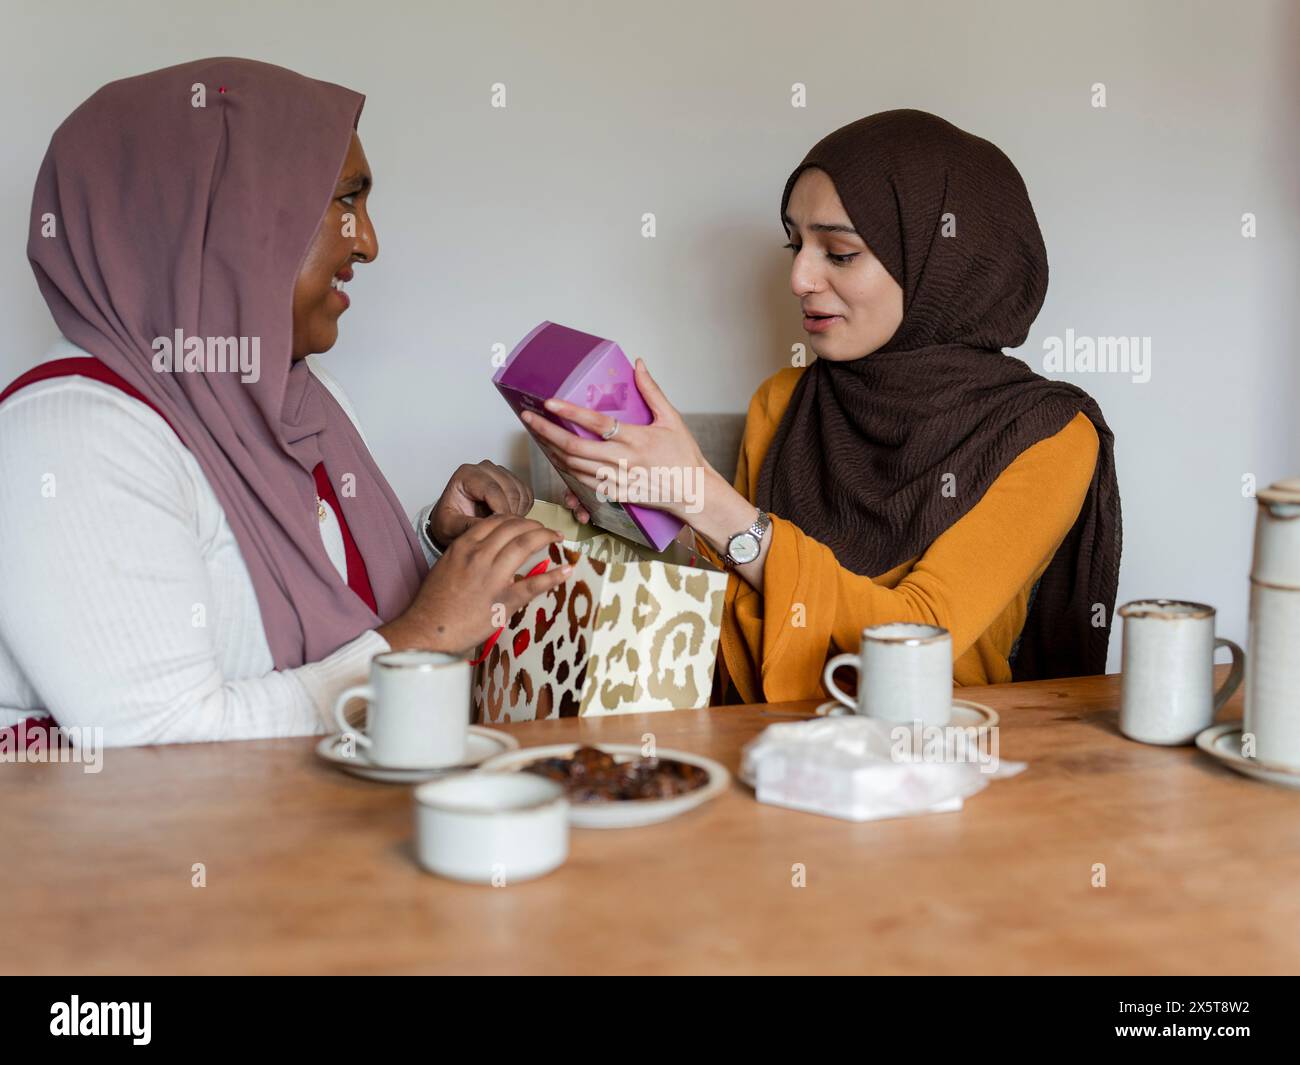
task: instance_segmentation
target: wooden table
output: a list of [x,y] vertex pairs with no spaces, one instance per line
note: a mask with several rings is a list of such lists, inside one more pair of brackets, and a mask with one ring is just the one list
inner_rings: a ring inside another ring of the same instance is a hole
[[[105,751],[103,772],[89,776],[77,765],[0,765],[1,886],[8,932],[0,939],[0,970],[7,973],[776,972],[972,973],[1295,973],[1300,961],[1300,794],[1237,776],[1193,748],[1159,748],[1129,742],[1116,733],[1117,676],[962,690],[1002,713],[1001,756],[1030,762],[1020,777],[994,783],[958,813],[858,824],[758,804],[745,786],[671,823],[624,831],[573,830],[568,864],[544,879],[497,888],[462,885],[421,872],[413,859],[411,788],[359,781],[316,761],[309,738]],[[704,752],[736,770],[741,746],[774,719],[763,711],[809,711],[804,703],[540,722],[511,727],[524,746],[573,740],[631,742],[652,731],[659,745]],[[205,864],[206,887],[191,886],[193,863]],[[806,869],[806,887],[792,886],[795,863]],[[1105,865],[1106,887],[1093,887],[1095,864]],[[1227,713],[1240,713],[1240,692]]]

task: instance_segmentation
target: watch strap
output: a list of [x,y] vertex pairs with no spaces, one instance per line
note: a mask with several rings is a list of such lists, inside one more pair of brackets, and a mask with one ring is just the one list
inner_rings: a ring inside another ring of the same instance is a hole
[[435,504],[431,503],[421,510],[416,521],[419,539],[426,555],[427,561],[431,564],[439,559],[444,551],[433,541],[429,528],[429,524]]

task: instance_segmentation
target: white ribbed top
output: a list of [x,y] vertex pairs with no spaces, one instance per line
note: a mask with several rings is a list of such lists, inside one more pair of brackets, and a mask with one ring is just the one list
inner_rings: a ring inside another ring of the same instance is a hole
[[[104,728],[104,745],[117,746],[299,735],[333,731],[332,702],[344,688],[367,680],[370,657],[390,648],[381,635],[370,629],[323,660],[275,672],[254,589],[234,534],[200,466],[158,413],[109,385],[77,376],[31,384],[0,406],[0,727],[48,711],[61,726]],[[346,583],[346,564],[338,518],[327,504],[320,532],[330,558]],[[355,412],[337,382],[309,357],[308,364],[356,424]],[[48,352],[46,361],[89,354],[62,338]],[[421,536],[431,565],[437,557]],[[415,520],[421,529],[428,507]]]

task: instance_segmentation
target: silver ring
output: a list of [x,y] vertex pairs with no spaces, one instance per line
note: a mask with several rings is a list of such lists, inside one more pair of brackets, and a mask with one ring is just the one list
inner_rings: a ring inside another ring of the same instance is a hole
[[618,419],[614,419],[614,423],[612,427],[601,435],[601,439],[607,441],[615,437],[621,428],[621,424]]

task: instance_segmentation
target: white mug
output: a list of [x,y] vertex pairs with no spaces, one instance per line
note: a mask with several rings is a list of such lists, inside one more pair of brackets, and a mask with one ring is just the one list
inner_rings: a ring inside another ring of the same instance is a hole
[[[918,720],[927,725],[945,725],[950,721],[953,698],[953,664],[951,636],[947,629],[927,624],[897,622],[868,627],[862,631],[860,652],[836,655],[827,662],[823,675],[825,686],[834,698],[857,713],[882,720],[909,723]],[[859,669],[858,693],[856,702],[836,686],[833,679],[833,670],[846,665]]]
[[415,788],[416,818],[416,851],[420,864],[430,871],[450,878],[499,886],[540,876],[558,867],[567,859],[569,838],[568,804],[565,789],[556,782],[528,772],[469,771],[444,777]]
[[[389,651],[372,657],[370,683],[346,689],[335,702],[334,715],[341,731],[352,734],[359,745],[367,749],[370,762],[378,766],[420,769],[460,764],[465,758],[470,711],[471,667],[467,660],[450,654],[420,651]],[[349,700],[360,697],[368,701],[366,727],[360,731],[346,721],[343,711]]]
[[[1193,743],[1197,734],[1210,726],[1219,710],[1240,684],[1244,669],[1244,652],[1233,641],[1215,637],[1215,608],[1204,604],[1166,599],[1137,600],[1121,606],[1117,612],[1124,620],[1122,649],[1120,731],[1129,738],[1149,744],[1174,745]],[[1225,646],[1232,652],[1232,669],[1217,693],[1213,688],[1214,651]]]

